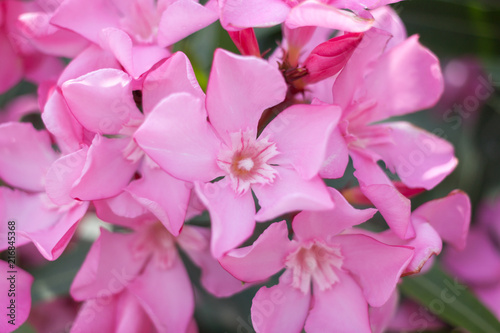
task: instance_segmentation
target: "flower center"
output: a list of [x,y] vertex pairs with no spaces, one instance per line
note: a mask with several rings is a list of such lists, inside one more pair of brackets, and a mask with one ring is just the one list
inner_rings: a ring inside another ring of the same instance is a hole
[[141,234],[133,246],[133,251],[136,258],[146,258],[151,256],[154,262],[162,269],[168,269],[173,265],[178,256],[176,246],[175,248],[176,239],[159,221],[143,230]]
[[293,271],[293,275],[292,286],[300,290],[304,293],[307,293],[311,286],[311,282],[314,281],[321,291],[328,289],[340,280],[334,270],[340,270],[343,262],[343,258],[339,247],[327,245],[320,241],[313,241],[302,246],[292,253],[286,259],[286,266]]
[[231,146],[221,150],[218,156],[217,161],[218,166],[228,175],[233,189],[239,194],[243,194],[250,189],[251,184],[268,184],[273,182],[278,172],[267,162],[273,157],[279,154],[276,147],[275,143],[269,142],[268,138],[259,138],[258,140],[252,130],[235,132],[230,134]]

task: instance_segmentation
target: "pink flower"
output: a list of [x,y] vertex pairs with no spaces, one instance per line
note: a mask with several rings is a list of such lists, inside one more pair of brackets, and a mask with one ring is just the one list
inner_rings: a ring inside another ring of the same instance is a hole
[[[202,91],[197,82],[192,80],[194,74],[188,59],[183,53],[176,53],[150,73],[138,90],[138,83],[128,74],[120,70],[112,68],[100,69],[67,81],[61,86],[61,93],[56,92],[45,108],[53,113],[45,118],[57,120],[56,111],[77,122],[76,129],[82,134],[58,132],[71,140],[80,136],[81,148],[62,157],[51,166],[47,178],[47,192],[54,202],[61,204],[73,199],[86,200],[100,200],[115,197],[126,191],[159,218],[173,234],[178,235],[184,220],[191,187],[187,184],[172,177],[160,170],[158,166],[145,155],[132,138],[135,131],[162,97],[180,90],[201,95]],[[139,109],[133,97],[134,91],[141,94],[144,115]],[[50,128],[59,129],[57,125]]]
[[203,6],[193,0],[160,1],[156,2],[135,0],[93,0],[85,2],[78,0],[67,0],[59,6],[51,20],[52,24],[75,32],[95,43],[112,52],[128,73],[134,77],[138,78],[160,60],[169,55],[165,47],[171,45],[185,37],[214,22],[218,17],[216,12],[208,7]]
[[403,183],[410,188],[420,188],[431,189],[442,181],[456,167],[457,163],[452,145],[444,140],[402,121],[377,124],[373,124],[391,117],[406,114],[430,107],[436,103],[443,91],[443,82],[438,59],[428,50],[418,43],[418,36],[413,36],[397,45],[386,48],[390,35],[382,30],[372,29],[364,34],[363,40],[335,81],[333,88],[333,103],[342,107],[343,111],[338,130],[332,135],[329,147],[329,156],[320,175],[326,178],[337,178],[342,176],[350,156],[356,170],[354,174],[359,181],[361,191],[378,209],[392,229],[402,238],[410,238],[414,236],[414,231],[410,221],[410,201],[401,194],[378,165],[377,161],[382,160],[390,171],[397,174]]
[[446,269],[453,274],[461,281],[466,284],[477,294],[478,298],[484,302],[496,316],[500,319],[500,252],[498,248],[498,243],[500,239],[500,225],[500,221],[496,212],[500,207],[498,199],[481,202],[477,222],[471,229],[467,242],[467,246],[463,249],[447,248],[443,255],[443,262]]
[[[12,220],[16,222],[17,242],[18,246],[32,241],[44,257],[49,260],[54,260],[59,257],[66,247],[75,231],[77,224],[87,210],[89,202],[82,202],[71,200],[60,206],[54,204],[45,193],[45,187],[46,175],[53,162],[58,158],[59,154],[52,149],[50,137],[46,130],[36,131],[30,123],[21,123],[9,122],[0,125],[0,149],[2,153],[0,157],[0,178],[15,189],[0,186],[0,216],[4,221]],[[8,229],[0,231],[0,250],[6,249],[8,245],[7,241]]]
[[240,1],[236,0],[219,0],[220,14],[220,22],[226,30],[238,30],[251,27],[267,27],[279,24],[284,22],[290,29],[309,26],[316,26],[345,31],[358,32],[368,30],[373,22],[373,18],[367,9],[373,9],[390,3],[397,2],[397,0],[371,1],[339,0],[324,0],[320,1],[310,0],[273,0],[269,1],[257,0]]
[[[332,208],[332,204],[323,181],[316,175],[323,161],[327,137],[333,130],[339,115],[337,107],[323,106],[295,105],[282,112],[258,135],[258,122],[264,110],[281,102],[285,96],[286,86],[279,71],[261,59],[234,55],[217,49],[205,99],[188,94],[176,94],[163,99],[148,116],[135,135],[138,145],[167,172],[177,178],[195,183],[196,191],[211,214],[213,235],[212,252],[216,257],[242,243],[252,232],[256,220],[264,221],[295,210],[308,209],[312,210]],[[252,191],[257,195],[261,209],[256,215]],[[225,177],[221,181],[210,183],[219,177]]]
[[74,281],[70,291],[73,298],[80,301],[86,300],[77,318],[73,328],[75,332],[88,332],[92,326],[99,331],[115,332],[125,325],[130,325],[129,332],[152,332],[154,327],[158,332],[185,332],[191,324],[194,307],[194,297],[191,283],[176,246],[180,247],[194,263],[202,269],[201,283],[209,291],[220,297],[226,297],[243,289],[241,282],[235,279],[222,268],[209,254],[209,230],[199,227],[185,226],[178,238],[174,237],[159,222],[144,224],[131,233],[112,233],[103,229],[99,238],[92,247]]
[[[459,190],[455,190],[445,197],[427,202],[413,211],[411,218],[417,235],[413,238],[402,241],[391,229],[377,234],[369,233],[367,234],[384,243],[409,247],[414,249],[414,255],[404,272],[404,276],[424,272],[432,266],[434,255],[439,255],[444,242],[452,246],[454,253],[466,249],[466,241],[470,242],[469,228],[471,213],[471,205],[468,196]],[[421,322],[409,316],[415,311],[416,305],[412,302],[403,302],[398,306],[398,295],[396,290],[392,298],[380,308],[371,308],[370,317],[373,324],[374,333],[383,332],[388,327],[392,330],[414,330],[423,329],[417,325]],[[432,326],[439,327],[442,323],[436,319]]]
[[45,81],[55,80],[63,68],[63,62],[55,57],[44,54],[35,49],[25,37],[17,22],[18,16],[37,7],[32,3],[21,1],[8,0],[0,2],[0,48],[2,51],[2,60],[0,63],[0,93],[7,91],[23,79],[39,84]]
[[20,33],[19,38],[23,38],[25,42],[43,54],[72,58],[78,55],[89,43],[86,39],[71,31],[61,28],[55,26],[50,22],[54,13],[63,1],[37,0],[29,2],[29,6],[24,13],[20,14],[17,18],[17,24]]
[[466,246],[466,241],[468,238],[471,215],[471,204],[467,194],[459,190],[455,190],[445,197],[427,202],[420,206],[411,213],[411,221],[415,231],[415,236],[408,239],[401,239],[392,228],[378,234],[366,233],[378,240],[387,244],[405,246],[413,248],[415,252],[414,256],[406,268],[404,274],[408,275],[420,272],[428,260],[434,255],[438,255],[441,253],[443,242],[451,245],[458,250],[463,250]]
[[343,332],[371,332],[368,313],[368,305],[380,306],[388,300],[395,288],[398,280],[413,256],[413,250],[406,247],[386,245],[368,236],[356,232],[350,228],[367,220],[375,213],[375,209],[357,210],[348,204],[338,191],[329,189],[336,208],[330,210],[318,212],[303,211],[294,218],[292,224],[295,235],[293,240],[289,240],[287,227],[285,221],[272,224],[251,246],[230,251],[220,259],[222,266],[237,278],[246,281],[262,281],[286,267],[278,285],[269,288],[263,287],[257,293],[252,304],[252,321],[257,332],[274,332],[283,330],[289,332],[301,332],[303,327],[308,332],[338,331]]

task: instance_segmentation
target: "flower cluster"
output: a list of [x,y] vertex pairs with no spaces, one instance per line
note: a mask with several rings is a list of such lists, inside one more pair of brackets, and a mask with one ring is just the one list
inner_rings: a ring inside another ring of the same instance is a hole
[[[102,229],[74,280],[69,294],[82,303],[71,332],[197,332],[193,317],[195,297],[184,263],[186,258],[201,269],[201,285],[216,297],[227,297],[283,271],[278,284],[259,289],[254,298],[250,316],[256,332],[382,332],[387,319],[377,309],[392,301],[400,277],[418,273],[433,254],[439,254],[444,240],[459,249],[464,248],[470,220],[470,203],[466,194],[457,190],[445,197],[425,203],[412,212],[410,196],[436,187],[457,165],[452,144],[409,123],[388,119],[432,107],[440,98],[444,85],[438,58],[414,36],[408,37],[399,16],[387,4],[396,1],[314,0],[211,0],[202,4],[194,0],[108,0],[20,1],[6,0],[0,3],[0,41],[2,48],[0,91],[4,92],[23,79],[38,84],[38,97],[23,96],[12,102],[0,116],[0,216],[3,221],[16,221],[17,245],[32,243],[47,260],[55,260],[65,251],[83,217],[92,211],[102,220],[116,226],[110,231]],[[188,57],[181,51],[173,52],[173,44],[219,20],[242,54],[216,49],[207,86],[201,87]],[[10,332],[24,322],[29,314],[31,276],[20,269],[18,279],[26,280],[18,291],[18,317],[14,326],[0,321],[1,332]],[[282,24],[283,39],[273,54],[262,55],[253,29]],[[324,180],[340,178],[351,172],[350,159],[358,185],[337,190]],[[369,231],[372,216],[379,212],[389,227],[383,232]],[[42,129],[20,119],[41,109]],[[208,210],[210,226],[195,225],[188,220]],[[7,229],[0,230],[0,250],[8,250]],[[256,222],[272,222],[262,234],[255,233]],[[353,208],[355,203],[375,206],[367,209]],[[5,286],[1,306],[8,303]]]

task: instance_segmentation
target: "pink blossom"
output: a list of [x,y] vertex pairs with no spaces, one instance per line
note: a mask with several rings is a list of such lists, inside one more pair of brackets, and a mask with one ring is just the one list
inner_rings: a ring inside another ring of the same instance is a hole
[[118,0],[107,1],[103,0],[95,0],[84,2],[77,0],[67,0],[59,6],[51,20],[52,24],[75,32],[89,40],[112,52],[128,73],[137,79],[157,62],[167,57],[169,53],[165,48],[214,22],[217,18],[217,13],[208,6],[202,6],[197,1],[191,0],[162,1]]
[[411,221],[415,231],[415,236],[408,239],[401,239],[396,232],[391,229],[376,234],[370,233],[367,234],[386,244],[406,246],[413,248],[415,253],[411,261],[405,269],[405,275],[414,274],[420,272],[428,260],[434,255],[440,255],[444,241],[458,250],[463,250],[466,246],[466,241],[468,237],[471,214],[471,205],[470,200],[464,192],[455,190],[445,197],[427,202],[420,206],[411,213]]
[[367,11],[390,3],[397,2],[397,0],[377,1],[329,0],[322,1],[308,0],[273,0],[269,1],[257,0],[238,1],[234,0],[219,0],[220,14],[220,20],[224,28],[228,30],[238,30],[251,27],[267,27],[279,24],[284,22],[290,29],[309,26],[316,26],[345,31],[358,32],[368,30],[373,22],[373,16]]
[[[196,191],[211,214],[213,235],[212,254],[218,256],[240,244],[253,232],[255,220],[264,221],[295,210],[306,209],[327,209],[333,206],[324,184],[317,174],[323,160],[327,137],[334,129],[339,113],[337,107],[323,106],[295,105],[282,112],[258,135],[258,122],[264,110],[277,104],[284,99],[286,87],[280,72],[261,59],[237,56],[217,49],[208,86],[206,99],[187,94],[176,94],[161,100],[134,135],[139,146],[166,171],[177,178],[195,183]],[[256,215],[252,191],[257,195],[261,209]],[[225,177],[220,182],[209,183],[219,177]]]
[[20,33],[19,37],[24,38],[25,42],[43,54],[67,57],[71,58],[77,56],[89,43],[87,40],[72,31],[54,26],[50,22],[54,13],[62,2],[50,0],[37,0],[29,2],[29,6],[26,11],[17,17],[17,25]]
[[[54,260],[59,257],[69,242],[79,221],[87,211],[88,203],[71,200],[60,206],[54,204],[45,193],[45,187],[46,175],[53,162],[58,158],[58,154],[52,149],[50,137],[46,130],[36,131],[30,123],[21,123],[9,122],[0,125],[0,149],[2,153],[0,157],[0,178],[14,188],[0,187],[0,215],[4,221],[12,220],[16,222],[17,242],[18,246],[32,241],[44,257],[49,260]],[[7,229],[0,231],[1,249],[7,249]]]
[[210,256],[208,251],[209,243],[209,231],[201,227],[185,226],[177,239],[165,229],[159,222],[144,224],[131,233],[112,233],[103,229],[99,238],[93,245],[71,287],[71,295],[77,300],[87,300],[78,316],[73,329],[75,332],[88,331],[88,327],[114,332],[124,325],[132,325],[129,331],[146,332],[153,331],[153,327],[159,332],[185,332],[191,324],[194,307],[194,295],[189,277],[176,247],[179,246],[193,262],[202,268],[201,284],[209,291],[220,297],[228,296],[243,289],[242,284],[222,269],[218,262]]
[[[112,68],[99,69],[63,83],[60,92],[56,91],[45,108],[53,114],[46,117],[57,121],[55,111],[77,124],[73,127],[80,133],[59,133],[72,141],[80,137],[80,149],[63,156],[51,166],[48,175],[47,190],[49,195],[54,202],[61,204],[73,199],[86,200],[101,200],[118,196],[121,192],[126,191],[136,200],[157,216],[173,234],[177,235],[183,223],[191,189],[189,185],[172,177],[160,170],[158,166],[145,155],[132,138],[135,131],[163,96],[179,91],[188,91],[194,94],[203,94],[197,82],[192,80],[194,74],[188,59],[183,53],[176,53],[153,71],[141,85],[143,113],[139,110],[133,97],[133,90],[138,84],[131,76],[120,70]],[[57,125],[51,128],[58,129]]]
[[39,84],[45,81],[56,79],[58,74],[62,71],[63,67],[62,61],[52,56],[41,53],[32,46],[23,34],[22,30],[19,28],[17,20],[18,16],[33,8],[34,4],[29,2],[8,0],[0,2],[0,48],[2,51],[2,60],[0,63],[0,93],[7,91],[23,79]]
[[500,225],[498,215],[494,212],[498,211],[499,203],[499,199],[495,199],[482,202],[477,217],[477,223],[472,227],[467,241],[467,245],[463,251],[459,251],[453,248],[448,248],[443,255],[444,267],[461,281],[466,284],[477,294],[478,298],[484,302],[499,319],[500,317],[500,253],[498,246]]
[[[331,196],[335,203],[335,209],[317,212],[303,211],[294,218],[292,224],[295,235],[293,240],[289,240],[287,227],[285,221],[272,224],[251,246],[230,251],[220,259],[222,266],[236,277],[244,281],[262,281],[286,267],[279,284],[270,288],[264,287],[257,292],[252,304],[252,321],[257,332],[275,332],[280,329],[289,332],[301,332],[303,327],[309,332],[342,331],[371,332],[368,314],[368,305],[381,306],[388,300],[395,288],[398,280],[413,256],[413,250],[407,247],[386,245],[368,236],[356,232],[350,228],[367,220],[377,211],[373,209],[358,210],[349,205],[338,191],[330,189]],[[276,300],[278,294],[280,299]]]
[[[412,222],[415,227],[416,235],[413,239],[401,240],[391,229],[377,234],[369,233],[369,235],[380,241],[388,244],[408,246],[414,249],[415,253],[412,259],[404,271],[404,275],[408,275],[423,272],[432,267],[434,255],[439,255],[445,242],[453,247],[453,254],[466,249],[470,246],[465,243],[470,241],[469,227],[471,214],[471,205],[468,196],[459,190],[455,190],[445,197],[427,202],[416,209],[412,214]],[[411,316],[417,308],[416,302],[404,301],[398,305],[398,295],[396,290],[390,300],[381,307],[369,309],[374,333],[383,332],[387,329],[399,331],[404,330],[411,331],[421,329],[419,320],[415,321]],[[443,326],[436,318],[429,323],[429,328]],[[457,261],[457,267],[462,263]]]
[[364,34],[363,40],[337,78],[333,86],[333,102],[342,107],[343,111],[338,130],[332,135],[329,147],[330,153],[325,162],[325,166],[320,175],[327,178],[337,178],[342,176],[350,156],[356,170],[354,174],[359,181],[361,191],[379,210],[387,222],[400,238],[413,238],[414,231],[410,221],[410,201],[398,191],[376,162],[382,160],[390,171],[397,174],[403,183],[410,188],[420,188],[431,189],[438,184],[454,169],[457,164],[452,145],[444,140],[402,121],[377,124],[372,124],[391,117],[406,114],[430,107],[436,103],[442,92],[443,82],[438,59],[428,50],[418,43],[418,36],[413,36],[387,50],[386,45],[390,37],[385,31],[373,29]]

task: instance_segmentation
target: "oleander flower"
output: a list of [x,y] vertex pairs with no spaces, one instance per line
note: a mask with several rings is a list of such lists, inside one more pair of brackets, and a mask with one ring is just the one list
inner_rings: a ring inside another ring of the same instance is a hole
[[[339,115],[338,108],[334,106],[295,105],[283,111],[259,134],[258,123],[263,111],[281,102],[285,96],[286,87],[280,72],[262,59],[238,56],[217,49],[208,86],[206,99],[188,94],[176,94],[162,100],[155,108],[136,132],[135,139],[140,147],[161,167],[176,178],[195,183],[196,191],[211,214],[213,238],[212,253],[217,257],[243,242],[253,231],[255,220],[264,221],[292,211],[304,209],[314,210],[331,208],[332,204],[325,185],[317,174],[323,160],[328,137],[335,127]],[[252,191],[257,196],[261,208],[256,214]],[[220,176],[225,178],[214,183]]]
[[78,315],[71,331],[78,332],[98,331],[115,332],[126,326],[129,332],[191,332],[193,323],[194,301],[193,289],[185,267],[178,252],[177,246],[202,270],[201,283],[210,292],[219,297],[226,297],[242,290],[244,286],[221,267],[208,251],[210,233],[205,227],[185,226],[178,237],[172,236],[159,221],[134,226],[135,230],[130,233],[113,233],[101,228],[101,235],[91,248],[80,270],[77,274],[70,289],[71,296],[76,300],[85,302]]
[[294,238],[289,241],[286,221],[272,223],[251,246],[230,251],[219,260],[224,268],[239,279],[250,282],[261,281],[285,268],[278,284],[270,288],[262,287],[254,298],[252,306],[252,321],[257,332],[263,333],[283,330],[289,332],[301,332],[303,327],[309,333],[330,331],[343,332],[371,332],[367,305],[380,306],[387,302],[404,270],[413,257],[414,251],[409,247],[387,245],[369,236],[356,232],[352,227],[369,219],[377,211],[373,209],[358,210],[349,205],[338,191],[329,189],[336,208],[318,212],[304,211],[295,216],[292,223]]
[[413,36],[398,43],[387,46],[392,35],[382,30],[374,28],[364,33],[362,41],[336,79],[333,88],[333,103],[340,106],[343,112],[338,128],[332,136],[329,147],[329,156],[320,175],[326,178],[337,178],[342,176],[350,156],[356,170],[354,174],[359,181],[361,191],[379,210],[391,228],[402,238],[411,238],[415,234],[410,219],[411,209],[409,200],[399,192],[382,169],[376,164],[380,159],[392,173],[396,173],[406,187],[432,189],[454,170],[457,164],[452,145],[439,137],[418,128],[405,121],[380,122],[389,118],[414,112],[435,105],[444,89],[438,58],[418,42],[418,36]]

